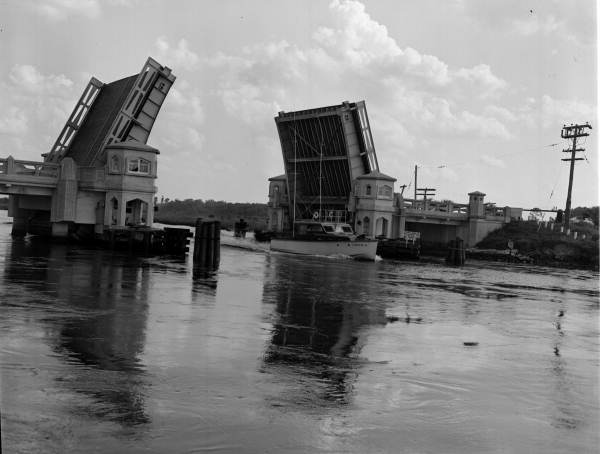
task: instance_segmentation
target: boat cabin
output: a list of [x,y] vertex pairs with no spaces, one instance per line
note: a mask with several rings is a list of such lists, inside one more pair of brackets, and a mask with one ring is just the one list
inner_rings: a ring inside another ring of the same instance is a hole
[[307,235],[308,236],[329,236],[333,237],[342,236],[346,238],[351,238],[355,237],[354,231],[349,224],[343,223],[324,222],[312,221],[297,221],[295,224],[295,234],[301,236]]

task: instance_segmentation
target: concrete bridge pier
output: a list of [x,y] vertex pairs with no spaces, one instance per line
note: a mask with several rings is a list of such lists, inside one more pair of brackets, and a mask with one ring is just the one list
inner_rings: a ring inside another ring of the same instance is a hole
[[72,158],[66,157],[61,160],[60,164],[61,168],[56,188],[52,198],[52,204],[50,221],[51,223],[51,233],[52,237],[61,238],[65,238],[69,236],[70,226],[76,221],[78,188],[77,173],[77,166]]
[[27,233],[27,225],[28,213],[24,210],[18,208],[18,196],[11,196],[9,199],[8,215],[13,218],[12,228],[11,235],[14,237],[24,237]]

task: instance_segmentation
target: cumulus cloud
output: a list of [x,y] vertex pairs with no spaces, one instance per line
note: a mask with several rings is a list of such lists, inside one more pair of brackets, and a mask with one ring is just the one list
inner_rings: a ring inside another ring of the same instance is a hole
[[28,119],[26,113],[14,106],[12,106],[0,116],[0,133],[10,135],[20,135],[24,133],[28,130]]
[[540,32],[544,34],[553,33],[557,31],[564,26],[563,23],[558,21],[552,14],[545,17],[542,17],[538,15],[531,14],[524,19],[515,19],[513,23],[514,29],[517,33],[525,36],[529,36]]
[[163,35],[155,40],[155,47],[158,60],[165,63],[169,66],[178,68],[182,68],[191,71],[198,68],[199,58],[197,54],[189,48],[187,40],[183,38],[178,41],[174,48]]
[[27,92],[39,94],[46,93],[55,93],[72,87],[73,82],[64,75],[42,75],[37,68],[31,65],[14,65],[9,74],[9,80],[17,87]]
[[[168,162],[172,159],[185,158],[190,165],[196,165],[194,160],[198,158],[204,150],[206,140],[204,128],[206,118],[203,95],[198,87],[192,85],[184,78],[178,78],[169,93],[161,109],[158,121],[154,125],[150,141],[155,146],[166,153],[161,154],[161,161]],[[201,161],[196,164],[201,166]]]
[[578,123],[583,123],[587,122],[594,123],[597,115],[597,110],[594,105],[580,101],[574,100],[565,100],[555,99],[548,95],[543,95],[541,101],[538,112],[542,119],[542,123],[544,127],[549,127],[560,128],[563,124]]
[[196,124],[203,124],[205,119],[205,114],[201,98],[197,90],[191,88],[189,84],[182,80],[179,87],[175,86],[170,89],[168,100],[169,100],[167,105],[173,104],[175,108],[174,110],[180,118],[182,120],[188,120]]
[[117,7],[132,7],[138,4],[140,0],[44,0],[21,0],[21,3],[31,12],[43,17],[51,22],[61,22],[69,19],[72,17],[81,17],[89,19],[98,19],[102,14],[103,6],[107,5]]
[[42,16],[51,21],[63,21],[72,16],[80,16],[92,19],[96,18],[100,16],[101,10],[100,3],[96,0],[25,0],[26,7],[33,12]]
[[386,27],[372,20],[362,3],[354,1],[345,1],[333,0],[330,5],[334,20],[335,28],[321,27],[314,34],[315,40],[341,57],[357,65],[365,65],[374,61],[388,61],[395,56],[403,55],[395,41],[389,35]]
[[21,156],[25,159],[40,160],[40,154],[49,150],[67,119],[84,87],[76,88],[74,83],[64,74],[45,74],[36,67],[31,65],[23,64],[13,66],[8,73],[6,79],[0,82],[0,97],[6,106],[0,115],[0,132],[8,139],[4,145],[10,147],[8,153]]
[[480,64],[470,68],[452,68],[436,56],[423,54],[409,46],[401,47],[389,33],[386,27],[375,20],[367,13],[363,4],[357,1],[334,0],[330,4],[330,24],[318,28],[313,34],[312,44],[304,48],[282,41],[248,46],[236,55],[218,54],[207,60],[208,67],[219,73],[219,87],[217,92],[227,112],[256,127],[270,128],[273,115],[280,110],[300,109],[344,101],[366,99],[371,115],[378,120],[372,122],[376,143],[386,148],[405,150],[423,143],[417,136],[427,130],[427,134],[452,135],[474,134],[478,136],[506,139],[512,138],[503,123],[504,118],[471,110],[471,99],[495,97],[507,89],[508,84],[494,73],[489,65]]
[[505,123],[511,123],[517,120],[518,116],[513,112],[507,108],[495,105],[487,105],[484,110],[484,114],[490,117],[497,118]]
[[596,15],[594,2],[579,2],[575,8],[565,2],[538,0],[531,0],[525,4],[522,0],[488,0],[483,2],[479,0],[462,0],[459,8],[461,13],[472,20],[474,24],[486,29],[492,28],[503,31],[508,35],[517,35],[523,37],[533,37],[538,36],[558,42],[567,41],[571,43],[595,45],[596,41],[595,33],[596,25],[594,19]]
[[472,68],[462,68],[454,72],[455,77],[459,80],[463,80],[469,84],[471,88],[476,88],[480,97],[487,97],[500,92],[508,86],[507,82],[493,74],[489,65],[484,64],[480,64]]
[[506,165],[504,161],[496,157],[483,154],[481,157],[481,161],[491,166],[499,168],[506,168]]

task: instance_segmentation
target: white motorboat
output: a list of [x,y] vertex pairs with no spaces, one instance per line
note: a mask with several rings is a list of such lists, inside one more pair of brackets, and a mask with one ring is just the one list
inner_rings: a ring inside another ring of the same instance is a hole
[[310,255],[350,257],[359,260],[375,260],[378,241],[355,235],[350,225],[341,223],[310,221],[297,221],[292,235],[272,238],[270,247],[272,251],[284,252],[297,254]]

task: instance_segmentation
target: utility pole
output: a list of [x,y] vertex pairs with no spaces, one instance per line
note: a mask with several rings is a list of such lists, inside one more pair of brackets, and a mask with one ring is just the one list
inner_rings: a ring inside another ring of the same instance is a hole
[[423,198],[424,202],[427,198],[428,193],[433,196],[435,195],[436,188],[419,188],[418,191],[420,192],[419,196],[423,196]]
[[415,164],[414,173],[414,200],[416,204],[417,196],[417,170],[418,166],[416,165]]
[[573,180],[575,161],[582,160],[584,158],[575,158],[577,152],[586,150],[583,148],[577,148],[577,138],[582,137],[589,136],[589,133],[585,132],[586,129],[593,129],[587,122],[585,125],[572,125],[568,126],[564,125],[560,136],[565,139],[572,139],[572,148],[570,149],[562,150],[562,152],[571,153],[571,157],[560,159],[563,161],[570,161],[570,171],[567,197],[563,224],[568,230],[569,226],[570,215],[571,209],[571,200]]
[[422,188],[416,189],[421,193],[417,194],[420,196],[423,195],[423,210],[427,209],[427,196],[429,192],[429,195],[435,196],[435,191],[437,190],[433,188],[429,188],[425,187],[426,188]]

